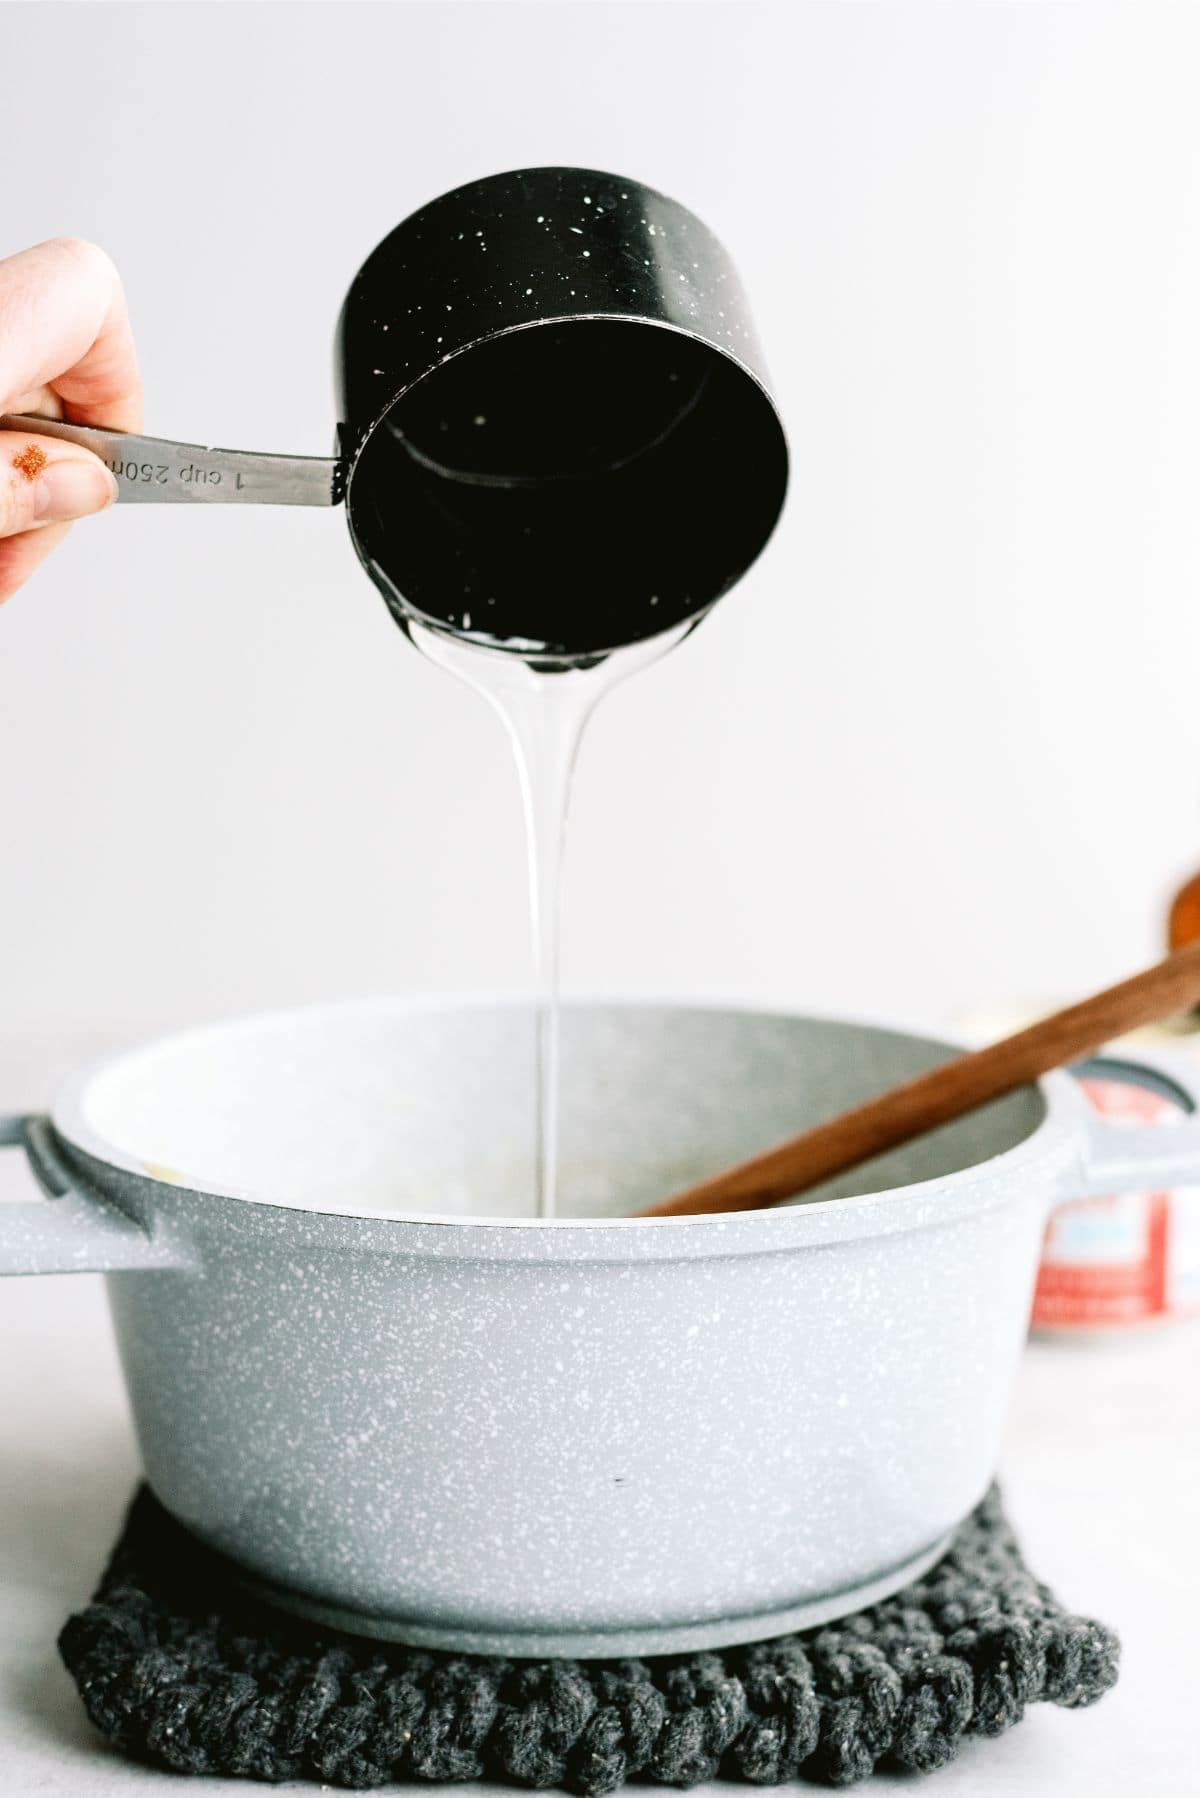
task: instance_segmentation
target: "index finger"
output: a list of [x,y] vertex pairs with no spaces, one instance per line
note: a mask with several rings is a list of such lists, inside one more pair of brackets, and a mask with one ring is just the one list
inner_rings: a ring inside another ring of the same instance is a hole
[[0,412],[14,409],[20,396],[47,387],[61,398],[67,417],[78,423],[132,432],[141,428],[141,383],[123,289],[114,263],[99,247],[79,239],[59,237],[0,261]]

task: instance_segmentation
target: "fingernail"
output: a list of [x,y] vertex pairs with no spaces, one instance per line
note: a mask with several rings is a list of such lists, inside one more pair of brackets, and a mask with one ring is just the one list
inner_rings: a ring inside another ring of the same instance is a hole
[[38,477],[34,516],[42,523],[71,521],[101,511],[117,498],[119,490],[115,477],[99,462],[66,460],[48,465]]

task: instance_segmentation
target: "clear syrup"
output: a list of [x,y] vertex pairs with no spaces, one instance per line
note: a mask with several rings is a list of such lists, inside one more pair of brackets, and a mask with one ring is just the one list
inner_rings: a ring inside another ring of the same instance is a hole
[[481,693],[502,718],[515,754],[525,822],[536,1010],[536,1034],[533,1119],[535,1180],[534,1211],[539,1218],[553,1218],[557,1202],[559,1130],[561,889],[572,778],[584,729],[597,701],[628,675],[648,666],[685,637],[698,621],[694,618],[656,636],[598,657],[573,661],[539,657],[537,644],[453,635],[408,619],[405,632],[422,653]]

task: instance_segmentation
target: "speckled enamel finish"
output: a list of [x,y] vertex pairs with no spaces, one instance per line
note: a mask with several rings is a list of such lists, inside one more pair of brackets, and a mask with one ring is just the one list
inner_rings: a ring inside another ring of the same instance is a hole
[[104,1267],[148,1480],[169,1510],[283,1602],[358,1630],[429,1645],[520,1654],[605,1655],[735,1643],[843,1612],[896,1587],[929,1561],[987,1487],[1026,1318],[1045,1213],[1050,1202],[1133,1175],[1200,1174],[1200,1128],[1117,1132],[1088,1116],[1072,1080],[1059,1075],[827,1189],[815,1202],[740,1217],[639,1221],[615,1215],[943,1057],[946,1045],[869,1027],[773,1015],[656,1007],[569,1007],[564,1028],[563,1204],[560,1221],[485,1215],[529,1192],[531,1014],[521,1007],[388,1004],[304,1012],[176,1037],[79,1076],[46,1119],[23,1126],[34,1167],[56,1200],[6,1208],[0,1256],[8,1272]]

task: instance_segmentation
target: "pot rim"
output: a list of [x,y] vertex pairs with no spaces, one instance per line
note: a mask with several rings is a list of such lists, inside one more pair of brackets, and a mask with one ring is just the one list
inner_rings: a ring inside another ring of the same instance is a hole
[[[155,1035],[85,1064],[62,1083],[49,1113],[54,1132],[68,1151],[75,1150],[103,1170],[132,1178],[158,1198],[183,1192],[300,1217],[467,1232],[530,1232],[572,1235],[582,1232],[694,1232],[688,1250],[696,1253],[703,1237],[738,1235],[744,1247],[748,1226],[756,1240],[761,1230],[793,1237],[800,1220],[827,1240],[929,1226],[1031,1190],[1030,1174],[1036,1173],[1046,1189],[1045,1204],[1058,1197],[1052,1176],[1077,1156],[1088,1102],[1069,1074],[1058,1070],[1033,1083],[1045,1106],[1042,1118],[1022,1140],[994,1156],[947,1174],[864,1194],[730,1213],[675,1217],[517,1217],[486,1213],[455,1215],[373,1207],[314,1205],[232,1185],[197,1187],[170,1178],[93,1130],[85,1115],[84,1097],[91,1082],[128,1060],[163,1047],[203,1038],[228,1037],[297,1020],[388,1013],[419,1015],[430,1012],[528,1011],[535,1002],[529,995],[479,992],[389,995],[277,1008]],[[562,999],[563,1009],[662,1010],[805,1019],[910,1035],[951,1049],[973,1046],[963,1033],[907,1023],[892,1017],[871,1018],[775,1002],[580,995]],[[727,1252],[735,1246],[729,1240],[711,1245],[714,1252]],[[906,1221],[895,1215],[903,1203],[912,1212]],[[762,1250],[793,1245],[761,1240]]]

